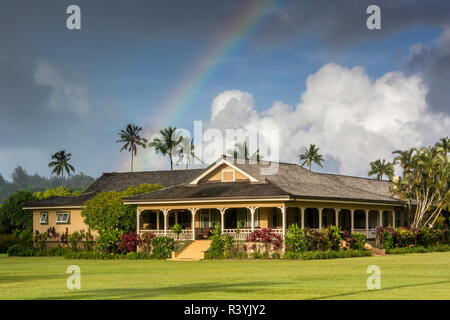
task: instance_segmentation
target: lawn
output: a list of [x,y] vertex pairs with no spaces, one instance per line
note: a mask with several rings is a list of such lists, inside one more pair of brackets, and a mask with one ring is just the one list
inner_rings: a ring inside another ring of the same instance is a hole
[[[140,260],[69,260],[59,257],[8,257],[0,254],[0,299],[450,299],[450,252],[437,253],[413,254],[327,260],[301,261],[275,260],[271,261],[257,260],[200,261],[194,262]],[[81,290],[66,289],[66,267],[73,264],[78,265],[81,269]],[[381,290],[367,290],[366,283],[368,276],[365,271],[369,265],[378,265],[381,270]]]

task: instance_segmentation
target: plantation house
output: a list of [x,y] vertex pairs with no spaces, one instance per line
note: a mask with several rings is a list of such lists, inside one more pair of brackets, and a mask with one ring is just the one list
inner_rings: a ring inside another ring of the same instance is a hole
[[252,230],[260,228],[271,228],[280,235],[284,235],[289,225],[295,223],[304,228],[319,229],[338,224],[342,229],[365,234],[369,239],[375,237],[375,227],[380,226],[407,226],[409,222],[405,202],[388,194],[390,182],[342,175],[317,173],[308,170],[296,164],[278,163],[278,171],[272,175],[261,175],[261,168],[270,164],[266,162],[255,163],[232,161],[222,158],[205,169],[116,173],[105,173],[98,179],[82,194],[77,196],[52,197],[28,204],[25,208],[33,211],[33,231],[45,232],[50,227],[54,227],[58,233],[88,229],[81,216],[81,209],[84,203],[102,191],[119,191],[145,183],[161,183],[165,188],[152,192],[123,199],[124,203],[136,206],[138,233],[152,232],[159,236],[164,235],[175,237],[170,227],[178,223],[184,227],[179,240],[203,239],[208,237],[210,228],[215,224],[220,224],[223,233],[232,235],[236,240],[245,240]]

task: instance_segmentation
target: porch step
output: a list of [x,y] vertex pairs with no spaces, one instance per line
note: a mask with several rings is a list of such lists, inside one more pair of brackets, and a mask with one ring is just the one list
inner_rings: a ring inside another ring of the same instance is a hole
[[173,258],[168,260],[177,261],[188,261],[203,260],[204,258],[204,252],[210,247],[211,241],[212,240],[196,240],[194,241],[193,241],[185,247],[182,251],[177,254]]
[[379,249],[372,246],[368,243],[366,243],[364,247],[365,249],[369,250],[372,254],[372,256],[381,256],[386,255],[386,253],[385,249]]

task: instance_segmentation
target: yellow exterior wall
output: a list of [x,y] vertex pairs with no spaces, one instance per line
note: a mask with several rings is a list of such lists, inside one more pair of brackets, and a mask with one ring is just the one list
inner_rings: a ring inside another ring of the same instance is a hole
[[201,182],[208,181],[215,182],[222,181],[222,171],[224,170],[229,171],[233,171],[235,174],[235,178],[236,182],[238,180],[242,181],[244,180],[248,181],[249,180],[247,176],[236,170],[227,165],[223,165],[218,168],[211,173],[203,179],[202,180]]
[[[66,232],[67,227],[69,234],[74,233],[72,232],[83,230],[87,231],[90,228],[85,224],[81,214],[81,209],[54,209],[48,210],[45,209],[41,210],[33,210],[33,232],[38,231],[40,233],[47,232],[48,228],[54,227],[56,232],[61,234]],[[70,212],[70,219],[69,224],[56,224],[56,216],[58,212]],[[40,224],[40,212],[48,212],[48,224]],[[91,231],[94,236],[98,234],[95,232]]]

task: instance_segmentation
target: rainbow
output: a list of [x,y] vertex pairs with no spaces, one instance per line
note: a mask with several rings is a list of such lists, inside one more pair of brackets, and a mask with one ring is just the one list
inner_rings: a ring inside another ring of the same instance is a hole
[[[240,8],[239,13],[230,20],[222,35],[215,41],[207,51],[198,58],[199,63],[195,64],[193,68],[186,74],[182,76],[175,86],[169,91],[173,93],[170,99],[163,104],[157,117],[151,120],[159,124],[162,128],[169,125],[174,125],[192,105],[196,97],[197,93],[205,89],[208,85],[213,77],[220,72],[222,65],[222,61],[236,54],[245,44],[250,35],[269,17],[274,4],[280,0],[263,0],[259,1],[249,1]],[[137,155],[136,170],[148,170],[148,156]],[[148,138],[150,133],[147,132],[142,135]],[[148,148],[146,151],[141,153],[148,153]],[[204,63],[206,61],[213,63]]]

